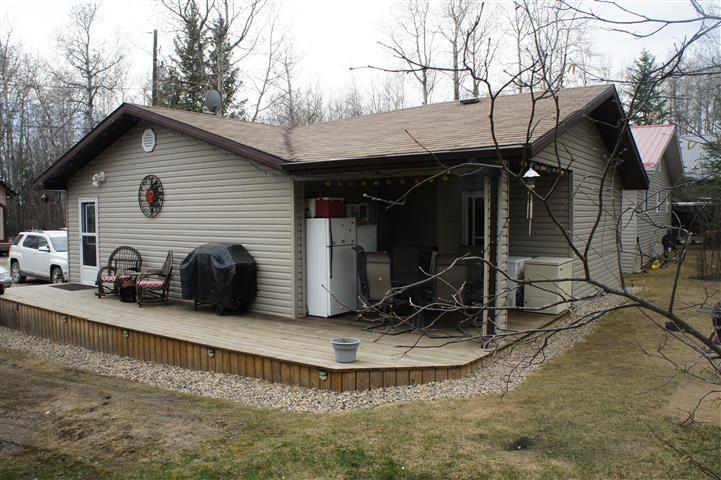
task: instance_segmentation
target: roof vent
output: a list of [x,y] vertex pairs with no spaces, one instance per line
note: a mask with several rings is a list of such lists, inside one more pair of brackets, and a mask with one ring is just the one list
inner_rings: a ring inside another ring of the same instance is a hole
[[474,98],[468,98],[459,100],[459,102],[463,105],[479,103],[480,99],[476,97],[472,97]]
[[156,139],[155,132],[151,129],[146,129],[143,133],[141,141],[142,147],[144,151],[149,153],[153,151],[156,145]]

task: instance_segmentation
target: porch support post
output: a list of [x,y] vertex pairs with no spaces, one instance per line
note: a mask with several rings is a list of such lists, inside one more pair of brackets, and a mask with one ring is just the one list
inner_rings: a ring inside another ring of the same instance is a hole
[[295,180],[292,183],[292,206],[293,218],[291,231],[292,239],[292,249],[291,253],[292,257],[292,290],[291,294],[293,318],[300,318],[306,315],[304,283],[305,273],[305,261],[304,257],[305,249],[304,245],[305,237],[305,212],[304,189],[304,182]]
[[[495,265],[501,271],[506,272],[508,263],[509,243],[509,184],[508,173],[502,169],[500,173],[496,178],[492,206],[492,215],[496,217],[492,225],[493,231],[494,248],[492,252]],[[504,330],[507,326],[507,296],[508,282],[505,275],[497,273],[488,279],[493,282],[494,293],[492,297],[495,309],[493,331]]]

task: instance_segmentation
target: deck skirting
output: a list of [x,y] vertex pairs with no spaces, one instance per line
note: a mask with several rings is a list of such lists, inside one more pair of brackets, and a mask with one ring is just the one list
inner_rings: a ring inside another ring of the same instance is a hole
[[336,368],[326,368],[216,347],[110,325],[14,301],[0,297],[0,325],[59,343],[73,345],[95,351],[196,370],[233,374],[280,383],[342,392],[387,387],[411,385],[460,378],[467,375],[483,362],[491,359],[490,355],[458,366],[350,369]]

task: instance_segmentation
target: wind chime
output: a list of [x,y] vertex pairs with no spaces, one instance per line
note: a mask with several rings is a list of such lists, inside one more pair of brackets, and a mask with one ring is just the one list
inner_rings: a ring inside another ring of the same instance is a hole
[[535,179],[541,175],[530,166],[523,175],[523,178],[526,183],[528,187],[527,198],[527,202],[526,215],[528,222],[528,235],[530,236],[532,231],[533,209],[533,195],[535,188]]

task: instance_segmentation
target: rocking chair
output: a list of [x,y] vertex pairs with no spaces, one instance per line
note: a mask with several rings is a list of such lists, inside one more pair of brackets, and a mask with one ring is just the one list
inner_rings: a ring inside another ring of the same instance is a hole
[[144,272],[139,275],[136,282],[137,296],[138,306],[142,308],[144,302],[148,302],[149,300],[156,301],[166,305],[169,303],[169,291],[170,283],[173,267],[173,252],[170,250],[163,265],[160,270]]
[[123,281],[131,278],[131,276],[140,272],[142,267],[142,255],[135,249],[128,246],[122,246],[115,249],[111,254],[106,265],[99,270],[96,282],[98,289],[97,295],[100,299],[105,295],[110,294],[117,295],[119,292],[119,288]]

